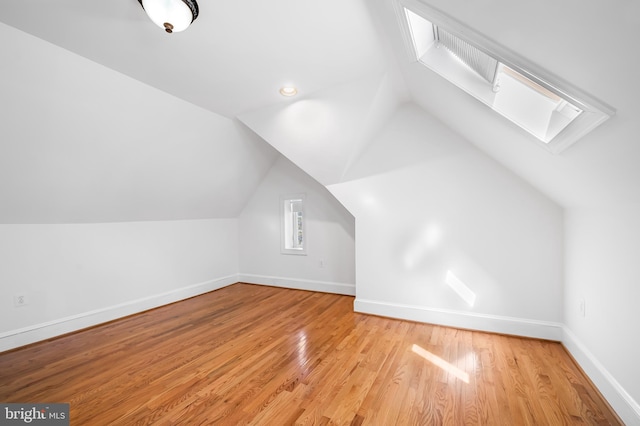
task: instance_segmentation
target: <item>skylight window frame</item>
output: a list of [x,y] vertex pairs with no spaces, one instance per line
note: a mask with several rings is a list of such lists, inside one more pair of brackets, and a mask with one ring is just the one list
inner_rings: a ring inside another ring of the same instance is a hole
[[[546,143],[529,132],[525,133],[539,145],[554,154],[558,154],[576,142],[581,138],[614,115],[615,109],[561,78],[538,66],[520,55],[467,26],[456,19],[433,7],[426,4],[419,0],[395,0],[394,4],[408,56],[412,62],[419,62],[427,68],[439,74],[446,80],[451,82],[448,78],[421,61],[421,57],[417,52],[412,32],[405,10],[408,10],[430,22],[434,25],[442,28],[481,51],[494,58],[500,63],[510,68],[545,89],[568,101],[582,110],[581,114],[572,121],[550,141]],[[453,84],[465,91],[475,98],[486,104],[474,94],[452,82]],[[523,127],[497,111],[500,116],[519,126]]]

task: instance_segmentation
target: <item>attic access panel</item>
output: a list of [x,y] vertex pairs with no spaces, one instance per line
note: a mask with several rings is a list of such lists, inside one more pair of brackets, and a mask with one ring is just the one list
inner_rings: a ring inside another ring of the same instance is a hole
[[552,153],[559,153],[613,115],[615,111],[606,105],[474,31],[441,12],[426,5],[418,0],[396,0],[396,6],[405,42],[412,60],[417,61],[460,88],[534,136],[539,143]]

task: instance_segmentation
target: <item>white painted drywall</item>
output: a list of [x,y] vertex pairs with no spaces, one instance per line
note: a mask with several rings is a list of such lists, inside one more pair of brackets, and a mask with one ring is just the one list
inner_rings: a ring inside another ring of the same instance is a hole
[[236,217],[276,157],[275,151],[238,122],[202,109],[42,40],[0,23],[0,52],[2,63],[0,70],[0,128],[2,132],[0,147],[0,223],[97,223],[150,220],[174,220]]
[[[614,405],[624,420],[634,425],[640,418],[640,369],[637,362],[640,358],[640,319],[638,304],[640,297],[640,233],[640,203],[621,203],[589,207],[587,206],[568,209],[566,213],[566,271],[564,321],[572,336],[567,345],[605,395],[613,402],[626,397],[626,404],[618,403]],[[580,309],[580,299],[585,301],[584,317]],[[585,347],[577,346],[575,341]]]
[[[237,219],[211,219],[207,220],[107,223],[101,224],[68,224],[0,225],[0,335],[11,337],[12,333],[96,311],[108,310],[121,304],[179,291],[214,280],[232,276],[235,283],[238,268],[237,245]],[[13,296],[19,294],[27,295],[28,305],[14,307]]]
[[[483,328],[483,321],[497,318],[559,326],[562,316],[563,213],[561,208],[416,106],[409,103],[401,108],[346,175],[346,183],[328,186],[330,190],[356,216],[356,302],[380,304],[398,312],[407,309],[473,316],[472,328]],[[451,271],[476,294],[475,305],[469,306],[445,281],[447,271]],[[496,331],[519,332],[518,328]],[[561,335],[552,333],[550,337],[559,339]],[[522,334],[532,334],[523,329]]]
[[[345,292],[352,292],[355,281],[354,238],[354,218],[325,188],[285,158],[281,156],[270,170],[245,207],[239,218],[239,259],[241,279],[250,280],[260,283],[277,285],[288,284],[302,288],[306,282],[310,288],[321,289],[323,283],[329,286],[326,290],[342,291],[334,288],[336,284],[343,285]],[[305,211],[307,255],[281,254],[280,247],[281,218],[280,213],[280,197],[285,195],[305,193]]]
[[392,73],[365,78],[361,78],[353,82],[293,98],[286,102],[275,103],[267,107],[243,113],[238,118],[281,153],[320,183],[324,185],[340,182],[344,173],[369,143],[371,138],[391,115],[402,98],[399,94],[399,84]]

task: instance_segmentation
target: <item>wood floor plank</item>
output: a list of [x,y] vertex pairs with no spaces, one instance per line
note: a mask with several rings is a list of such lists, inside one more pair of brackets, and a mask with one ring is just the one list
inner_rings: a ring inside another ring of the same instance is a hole
[[448,328],[353,313],[353,297],[276,288],[239,283],[210,293],[62,337],[0,354],[0,402],[70,402],[71,425],[289,425],[499,425],[622,424],[560,343]]

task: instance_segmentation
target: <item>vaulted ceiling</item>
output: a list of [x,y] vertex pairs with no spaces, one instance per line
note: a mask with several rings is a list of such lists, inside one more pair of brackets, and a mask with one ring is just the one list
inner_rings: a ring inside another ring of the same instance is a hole
[[[11,38],[13,44],[0,47],[7,61],[20,61],[21,68],[6,62],[0,67],[1,87],[6,95],[0,124],[8,130],[1,145],[0,193],[17,206],[30,197],[30,209],[4,209],[3,222],[144,220],[234,216],[277,155],[256,134],[325,185],[348,180],[348,170],[400,104],[412,101],[562,206],[616,202],[640,202],[639,180],[640,135],[640,83],[635,74],[640,58],[635,44],[640,38],[640,4],[624,0],[556,2],[549,0],[527,3],[498,0],[465,1],[423,0],[615,108],[618,114],[558,156],[541,149],[533,138],[423,67],[409,60],[402,42],[392,0],[351,0],[199,1],[200,16],[188,30],[168,36],[146,17],[137,0],[58,0],[52,3],[35,0],[3,0],[0,4],[0,22],[31,35]],[[68,87],[76,87],[79,103],[94,95],[109,108],[88,109],[80,127],[46,141],[27,128],[65,119],[65,111],[49,107],[68,94]],[[45,100],[36,95],[54,78],[63,79],[65,86]],[[60,197],[69,199],[64,208],[46,219],[38,215]],[[277,90],[286,83],[296,84],[300,93],[294,100],[281,97]],[[123,87],[101,87],[102,81],[82,81],[84,68],[92,79],[110,71],[109,86],[121,82]],[[107,129],[98,117],[107,109],[113,128]],[[97,133],[92,146],[84,143],[91,132]],[[33,79],[21,74],[33,66]],[[96,184],[103,202],[95,201]],[[116,202],[127,207],[112,208]]]
[[282,99],[278,92],[281,85],[293,81],[304,94],[356,80],[366,75],[385,72],[386,63],[380,49],[379,35],[368,16],[364,1],[347,1],[332,0],[321,2],[282,0],[267,2],[255,0],[235,2],[199,1],[200,15],[188,31],[168,35],[150,21],[137,0],[89,1],[65,0],[53,2],[10,0],[0,4],[0,20],[6,23],[194,104],[227,117],[233,117],[242,112],[269,105]]

